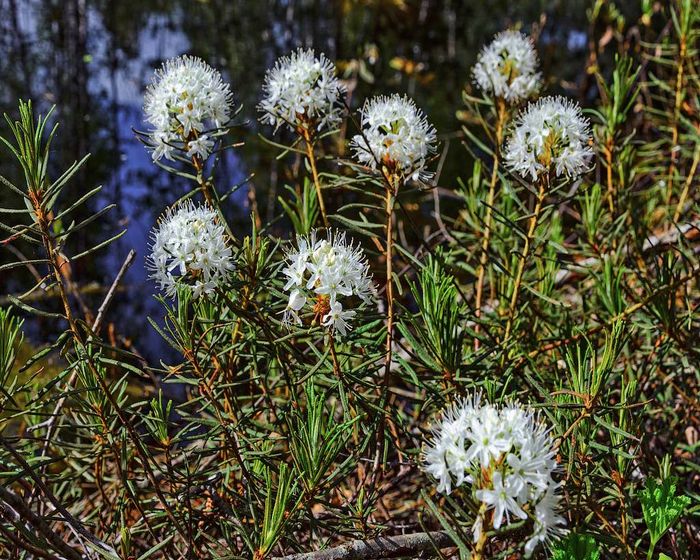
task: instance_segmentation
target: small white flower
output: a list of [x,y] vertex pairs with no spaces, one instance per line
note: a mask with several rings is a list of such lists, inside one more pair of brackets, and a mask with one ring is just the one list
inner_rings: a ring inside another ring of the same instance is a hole
[[508,523],[510,522],[509,514],[513,514],[521,519],[526,519],[527,515],[518,504],[515,499],[520,493],[519,485],[513,484],[512,477],[507,477],[505,484],[502,479],[502,475],[500,471],[493,472],[492,487],[489,489],[481,489],[476,491],[475,496],[482,502],[488,506],[488,509],[494,508],[493,519],[493,527],[498,530],[502,523],[504,514]]
[[205,160],[211,152],[214,145],[214,141],[210,140],[207,134],[204,134],[199,137],[188,142],[187,145],[187,156],[189,157],[198,156]]
[[424,182],[429,181],[432,175],[426,168],[428,158],[436,149],[436,130],[428,121],[426,117],[410,98],[395,94],[389,97],[379,96],[366,101],[361,111],[361,122],[362,134],[355,135],[352,141],[355,159],[361,164],[373,169],[386,168],[390,174],[396,174],[402,177]]
[[441,493],[450,494],[452,489],[452,477],[450,471],[450,467],[446,456],[448,443],[441,438],[436,438],[436,440],[429,448],[425,450],[424,457],[425,471],[434,477],[438,482],[437,491]]
[[561,537],[567,533],[565,526],[567,521],[559,514],[561,497],[555,492],[557,485],[550,485],[540,500],[535,507],[534,532],[525,544],[525,554],[526,558],[531,556],[535,549],[540,543],[544,543],[555,537]]
[[217,220],[217,212],[206,206],[196,206],[189,200],[173,209],[168,209],[152,232],[153,242],[147,265],[158,285],[169,296],[174,298],[178,286],[187,286],[192,291],[193,297],[197,298],[204,294],[213,294],[218,284],[222,283],[233,268],[232,251],[227,245],[225,229]]
[[433,432],[432,440],[425,446],[423,458],[424,469],[437,480],[439,492],[450,493],[453,489],[468,484],[474,499],[487,509],[493,509],[493,515],[484,519],[478,515],[473,528],[475,543],[484,531],[484,521],[490,519],[494,530],[511,523],[511,518],[528,519],[528,511],[533,519],[533,533],[526,545],[528,555],[541,542],[564,533],[564,520],[559,514],[559,485],[553,477],[557,467],[553,440],[548,430],[532,412],[516,404],[498,407],[482,402],[478,395],[458,402],[447,410]]
[[498,33],[492,42],[483,48],[473,69],[473,74],[475,82],[484,93],[490,96],[502,98],[512,104],[517,104],[535,95],[541,87],[541,75],[538,71],[538,59],[532,40],[516,31],[511,30]]
[[302,324],[301,318],[299,317],[298,313],[306,303],[307,299],[299,289],[294,289],[290,294],[288,303],[284,313],[284,322],[288,324],[292,322],[292,320],[297,324]]
[[471,444],[467,452],[468,457],[477,459],[483,464],[488,465],[491,459],[496,459],[509,450],[512,445],[513,441],[503,429],[503,424],[500,419],[498,410],[491,406],[486,406],[481,409],[479,416],[475,414],[471,421],[469,439]]
[[521,490],[520,499],[527,500],[529,489],[534,488],[541,491],[546,489],[549,483],[549,469],[545,462],[544,458],[538,455],[534,456],[522,449],[520,455],[516,455],[510,452],[507,456],[507,461],[512,473],[510,477],[513,481]]
[[204,159],[210,155],[214,143],[208,134],[226,125],[229,120],[231,112],[232,96],[229,85],[224,82],[219,72],[215,70],[198,58],[187,55],[168,60],[155,74],[153,81],[146,90],[144,101],[144,110],[146,121],[153,127],[148,136],[154,162],[164,157],[172,160],[178,149],[190,156],[196,155]]
[[353,319],[357,312],[350,310],[344,311],[341,303],[336,301],[331,304],[330,309],[323,319],[322,321],[322,325],[335,331],[341,336],[345,336],[348,330],[352,328],[349,321]]
[[507,142],[504,158],[509,168],[524,178],[530,177],[534,182],[541,174],[552,173],[558,177],[565,176],[574,178],[586,171],[589,162],[593,155],[593,150],[588,144],[590,137],[590,123],[583,115],[579,105],[562,97],[546,97],[528,105],[519,116],[515,127]]
[[299,49],[288,56],[281,57],[266,74],[263,86],[263,98],[257,107],[262,114],[261,121],[277,128],[285,124],[293,130],[300,128],[311,130],[331,129],[340,123],[342,114],[341,100],[347,89],[336,76],[335,65],[321,53],[317,58],[312,50]]
[[164,132],[154,131],[150,136],[151,145],[149,147],[153,150],[152,155],[153,160],[156,161],[164,157],[173,160],[173,155],[176,149],[175,145],[170,143],[171,141],[170,135]]
[[445,411],[439,424],[432,429],[433,441],[425,448],[423,461],[425,470],[438,480],[438,491],[448,494],[452,491],[453,476],[456,480],[456,486],[460,486],[465,480],[473,458],[468,456],[465,446],[465,441],[469,433],[469,427],[473,421],[480,398],[478,394],[474,399],[468,398],[459,401]]
[[287,265],[282,271],[287,280],[283,289],[289,292],[289,300],[284,313],[284,323],[302,323],[299,313],[306,306],[319,316],[321,326],[344,337],[352,327],[352,321],[356,314],[354,310],[344,308],[348,305],[348,299],[356,297],[367,303],[374,289],[367,260],[361,248],[346,241],[344,233],[329,231],[325,238],[320,238],[315,230],[307,237],[297,237],[297,248],[287,253]]

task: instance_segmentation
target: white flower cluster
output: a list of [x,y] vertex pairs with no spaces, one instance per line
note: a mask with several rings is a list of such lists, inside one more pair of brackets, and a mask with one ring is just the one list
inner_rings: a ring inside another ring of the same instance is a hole
[[588,144],[590,139],[590,123],[583,115],[579,105],[562,97],[546,97],[528,105],[518,118],[514,129],[508,140],[504,156],[507,165],[524,178],[530,177],[534,181],[542,174],[554,172],[557,177],[564,176],[575,177],[585,172],[594,151]]
[[168,210],[152,232],[153,243],[148,261],[148,266],[159,286],[169,297],[174,297],[178,286],[189,286],[194,297],[198,298],[203,294],[211,294],[233,268],[232,252],[226,243],[226,235],[224,227],[217,219],[217,212],[206,206],[196,206],[190,201]]
[[322,130],[333,128],[341,122],[342,108],[339,102],[346,91],[345,87],[336,76],[336,69],[333,63],[322,54],[317,58],[312,50],[298,49],[289,56],[285,56],[277,60],[275,66],[267,71],[263,86],[264,96],[257,108],[263,113],[262,122],[277,127],[286,124],[294,130],[301,128]]
[[[559,484],[552,479],[557,465],[551,436],[535,414],[514,404],[500,408],[481,402],[480,394],[457,403],[445,412],[440,423],[434,430],[433,439],[424,454],[425,470],[437,479],[439,492],[450,493],[453,487],[469,484],[475,498],[489,510],[493,509],[492,523],[493,529],[499,529],[504,521],[508,524],[511,518],[532,519],[535,528],[525,547],[526,556],[530,555],[539,543],[565,533],[565,520],[559,513]],[[474,540],[478,542],[483,528],[481,515],[474,526]]]
[[436,149],[436,130],[428,121],[423,112],[417,108],[413,100],[394,93],[391,97],[379,96],[366,101],[361,111],[361,120],[362,134],[354,136],[352,143],[356,161],[373,169],[383,166],[391,173],[425,182],[431,178],[433,174],[426,170],[427,159]]
[[199,58],[186,55],[166,61],[162,68],[156,71],[153,81],[145,93],[144,110],[147,122],[153,127],[149,135],[153,160],[156,161],[164,157],[172,160],[176,151],[185,152],[188,157],[198,156],[206,160],[214,146],[213,133],[229,122],[232,99],[232,94],[228,84],[224,83],[220,74]]
[[541,87],[541,75],[538,71],[538,59],[532,40],[516,31],[510,30],[498,33],[492,42],[483,48],[473,69],[473,75],[476,83],[485,94],[501,98],[512,104],[517,104],[535,95]]
[[287,258],[288,266],[282,271],[287,278],[284,289],[289,292],[289,300],[284,315],[284,321],[288,324],[293,321],[301,325],[299,313],[307,304],[319,318],[323,326],[343,336],[352,328],[350,323],[356,314],[354,310],[345,310],[339,298],[358,297],[367,304],[373,291],[372,279],[367,260],[361,248],[347,241],[344,233],[329,231],[325,238],[319,238],[316,231],[312,231],[308,237],[298,236],[296,249],[288,253]]

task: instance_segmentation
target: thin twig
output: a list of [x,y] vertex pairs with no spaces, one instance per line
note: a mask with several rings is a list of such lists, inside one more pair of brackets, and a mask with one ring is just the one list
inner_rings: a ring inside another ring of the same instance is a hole
[[99,308],[94,322],[92,327],[93,333],[98,334],[101,327],[103,318],[106,310],[113,298],[118,286],[120,283],[129,267],[133,264],[136,254],[132,248],[128,254],[120,268],[103,301]]
[[677,222],[684,209],[685,203],[689,193],[690,187],[692,183],[700,161],[700,142],[698,142],[695,148],[693,161],[684,185],[684,187],[678,201],[676,209],[672,221]]
[[[93,333],[97,334],[99,332],[105,312],[116,292],[118,286],[129,267],[133,264],[136,254],[134,250],[131,250],[125,259],[100,306],[92,328]],[[28,431],[35,431],[46,426],[47,431],[43,448],[42,455],[46,455],[51,438],[53,434],[53,430],[59,414],[67,398],[67,394],[64,394],[58,401],[51,415],[46,421],[29,428]],[[77,378],[77,369],[74,369],[67,383],[67,391],[71,389]]]
[[[87,531],[77,519],[65,509],[44,483],[41,478],[14,447],[4,437],[0,436],[0,443],[8,450],[24,471],[30,477],[67,523],[78,533],[99,548],[114,554],[116,554],[113,548],[96,537]],[[3,499],[8,498],[7,494],[3,494]]]
[[[22,539],[16,534],[7,529],[0,523],[0,533],[18,548],[23,550],[38,558],[47,558],[50,560],[61,560],[61,558],[53,554],[47,550],[34,545],[33,544]],[[1,507],[0,509],[0,520],[6,519]],[[14,524],[17,529],[17,521]],[[13,522],[8,519],[11,524]],[[15,533],[19,533],[19,531],[15,531]]]
[[[548,184],[548,178],[546,175],[541,178],[534,211],[530,218],[528,230],[526,235],[523,249],[518,260],[518,266],[514,282],[513,292],[511,296],[508,312],[508,317],[502,344],[505,346],[509,340],[514,322],[516,309],[518,301],[522,280],[526,263],[530,253],[532,243],[533,243]],[[504,352],[504,360],[506,355]]]
[[[495,201],[495,193],[498,180],[500,145],[502,141],[504,126],[507,114],[505,99],[499,98],[497,101],[497,117],[495,133],[495,143],[491,177],[489,187],[486,204],[486,214],[484,224],[484,232],[481,247],[480,259],[477,276],[475,303],[475,314],[477,321],[474,328],[477,335],[479,333],[480,327],[478,320],[481,313],[486,266],[488,262],[488,251],[490,242],[493,214],[493,209]],[[479,336],[474,336],[474,349],[478,351],[479,345]]]
[[317,169],[312,139],[308,129],[304,128],[302,135],[305,143],[307,159],[311,168],[312,176],[318,200],[324,227],[329,227],[329,225],[319,177]]
[[385,208],[386,216],[386,241],[385,248],[386,270],[386,299],[387,303],[386,314],[387,318],[386,329],[386,338],[384,368],[380,403],[381,415],[377,436],[373,481],[374,483],[381,472],[383,472],[383,464],[380,470],[380,463],[384,448],[384,431],[387,413],[385,409],[388,398],[388,390],[390,381],[393,343],[394,311],[393,268],[393,218],[394,198],[399,189],[389,181],[386,188]]
[[4,503],[8,509],[11,509],[17,521],[21,520],[32,527],[36,532],[44,537],[49,545],[56,551],[60,553],[63,557],[72,560],[84,560],[82,555],[67,544],[62,537],[55,533],[46,521],[31,510],[19,496],[4,487],[0,485],[0,502]]

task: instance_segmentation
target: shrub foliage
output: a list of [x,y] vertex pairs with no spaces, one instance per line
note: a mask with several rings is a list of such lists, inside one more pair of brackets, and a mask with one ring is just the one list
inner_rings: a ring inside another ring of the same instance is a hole
[[[159,272],[173,287],[159,298],[162,316],[132,319],[158,331],[180,358],[151,364],[104,331],[110,303],[133,257],[128,258],[97,311],[84,307],[70,265],[107,250],[123,231],[85,244],[83,236],[113,205],[99,207],[99,188],[85,186],[75,201],[63,194],[85,159],[55,174],[50,149],[58,125],[25,102],[7,120],[0,150],[15,160],[21,181],[0,180],[16,204],[0,209],[1,245],[17,247],[16,259],[0,267],[0,274],[34,273],[24,293],[9,295],[10,308],[0,310],[0,544],[2,558],[302,558],[295,554],[340,547],[303,558],[518,558],[539,519],[532,508],[502,524],[476,496],[473,478],[446,495],[424,468],[424,447],[445,408],[475,396],[499,406],[522,402],[547,426],[556,450],[556,481],[568,533],[554,532],[534,555],[568,558],[698,558],[699,330],[697,173],[700,156],[698,53],[700,10],[693,0],[680,0],[661,12],[647,2],[638,45],[620,44],[620,52],[608,72],[590,62],[599,95],[584,110],[591,126],[580,173],[554,171],[555,146],[567,140],[550,131],[535,159],[544,171],[520,175],[509,163],[524,105],[466,86],[458,114],[465,157],[459,180],[442,176],[445,151],[460,149],[440,130],[434,156],[430,124],[410,100],[396,96],[369,102],[373,117],[343,105],[344,85],[313,100],[314,111],[300,109],[264,119],[280,128],[264,140],[278,149],[291,178],[269,224],[253,209],[249,231],[233,231],[226,221],[236,191],[218,188],[217,161],[243,139],[237,116],[213,130],[197,130],[195,114],[181,127],[187,108],[161,111],[170,141],[147,131],[139,138],[160,148],[155,164],[192,182],[186,199],[207,205],[213,228],[191,219],[181,238],[213,230],[225,237],[225,254],[199,238],[197,260],[172,248]],[[344,266],[327,265],[339,277],[320,277],[324,263],[363,251],[373,278],[369,296],[343,288]],[[60,335],[29,359],[18,359],[24,321],[32,315],[59,325]],[[321,247],[297,285],[288,269],[311,238],[326,239],[347,235],[348,252]],[[313,53],[303,52],[290,76],[314,76]],[[478,476],[489,486],[505,455]],[[211,275],[210,252],[231,261]],[[661,34],[654,34],[651,19],[668,17]],[[44,375],[48,362],[60,365],[55,375]],[[333,73],[332,63],[323,58],[323,75]],[[318,122],[326,104],[334,117]],[[183,247],[170,236],[164,247]]]

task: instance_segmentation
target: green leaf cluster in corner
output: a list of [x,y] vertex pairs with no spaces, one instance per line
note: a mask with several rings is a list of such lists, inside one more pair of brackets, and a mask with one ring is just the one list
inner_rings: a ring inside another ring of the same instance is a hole
[[671,476],[665,479],[659,484],[656,479],[649,477],[646,482],[646,487],[640,493],[640,498],[644,519],[649,532],[651,543],[649,554],[652,554],[654,547],[665,533],[677,522],[684,510],[690,503],[690,498],[682,495],[676,496],[676,478]]
[[595,540],[591,535],[572,533],[565,538],[553,545],[552,552],[552,560],[600,560],[600,550]]

